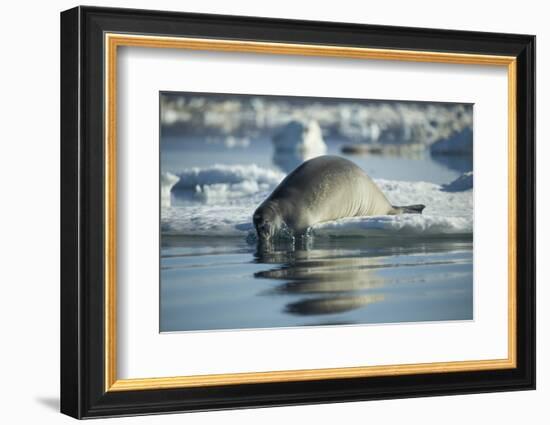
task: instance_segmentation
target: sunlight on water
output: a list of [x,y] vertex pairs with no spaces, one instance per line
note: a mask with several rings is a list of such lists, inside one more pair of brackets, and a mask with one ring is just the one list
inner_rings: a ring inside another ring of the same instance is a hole
[[161,331],[172,331],[259,328],[265,327],[383,323],[444,320],[471,320],[473,315],[472,298],[472,240],[426,240],[404,239],[397,245],[386,239],[358,240],[316,240],[310,249],[290,249],[286,247],[269,250],[260,250],[239,239],[216,240],[212,238],[166,237],[163,241],[161,267],[163,308],[161,312]]

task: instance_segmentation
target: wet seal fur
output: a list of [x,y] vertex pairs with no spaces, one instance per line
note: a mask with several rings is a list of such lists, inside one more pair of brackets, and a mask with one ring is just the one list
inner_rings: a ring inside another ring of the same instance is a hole
[[284,178],[271,194],[254,212],[253,221],[260,241],[267,241],[284,230],[289,231],[295,235],[304,235],[311,226],[320,223],[347,217],[390,215],[409,213],[421,214],[425,205],[393,206],[374,182],[360,167],[345,158],[327,155],[314,158],[303,163]]

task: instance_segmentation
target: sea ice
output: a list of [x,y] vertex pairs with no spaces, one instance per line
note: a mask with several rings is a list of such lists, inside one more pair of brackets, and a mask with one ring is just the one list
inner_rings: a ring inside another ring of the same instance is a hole
[[[253,211],[269,194],[285,175],[282,173],[254,165],[218,166],[188,169],[178,174],[179,180],[174,187],[195,192],[197,201],[189,205],[162,207],[161,226],[163,234],[172,234],[192,236],[245,237],[253,230],[251,218]],[[471,235],[473,231],[473,195],[471,190],[449,190],[448,186],[457,186],[459,180],[468,178],[466,174],[449,185],[443,187],[434,183],[398,181],[374,179],[393,205],[426,204],[423,215],[410,214],[394,216],[362,217],[345,218],[315,225],[312,229],[312,234],[317,237],[392,237],[397,236],[435,237],[454,235]]]
[[273,137],[273,142],[276,150],[285,151],[315,152],[319,155],[326,153],[326,147],[319,124],[315,120],[305,121],[293,120],[288,123],[279,130]]
[[447,184],[442,185],[442,190],[449,192],[457,192],[469,190],[473,189],[473,172],[470,171],[465,173],[452,182]]
[[161,203],[162,207],[169,207],[171,204],[171,191],[174,185],[179,181],[179,177],[169,172],[163,172],[161,175]]

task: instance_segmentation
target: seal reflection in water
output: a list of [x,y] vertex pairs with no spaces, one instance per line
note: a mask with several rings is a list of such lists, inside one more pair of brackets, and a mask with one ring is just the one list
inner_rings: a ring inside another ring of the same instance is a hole
[[254,212],[253,220],[260,242],[267,242],[284,230],[296,236],[305,234],[309,228],[315,224],[347,217],[390,215],[409,213],[421,214],[425,205],[393,206],[374,182],[360,167],[345,158],[327,155],[314,158],[303,163],[288,175],[274,190],[271,194]]
[[[275,267],[256,272],[254,277],[268,279],[277,284],[264,288],[261,294],[271,296],[284,296],[285,302],[284,313],[294,316],[310,317],[314,324],[349,324],[356,323],[353,316],[345,314],[385,301],[384,288],[388,279],[379,273],[380,268],[385,266],[382,260],[369,254],[358,256],[350,255],[349,251],[339,252],[320,248],[312,250],[273,251],[268,252],[258,249],[256,256],[258,263],[275,265]],[[313,318],[319,316],[319,320]]]

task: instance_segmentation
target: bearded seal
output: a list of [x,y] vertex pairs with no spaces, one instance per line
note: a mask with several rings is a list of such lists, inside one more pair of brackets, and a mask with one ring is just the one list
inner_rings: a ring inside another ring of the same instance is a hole
[[393,206],[374,182],[359,166],[342,157],[326,155],[317,157],[304,162],[284,178],[271,194],[254,212],[253,222],[260,241],[264,242],[269,240],[283,229],[287,229],[295,235],[302,235],[315,224],[347,217],[390,215],[409,213],[421,214],[425,205]]

